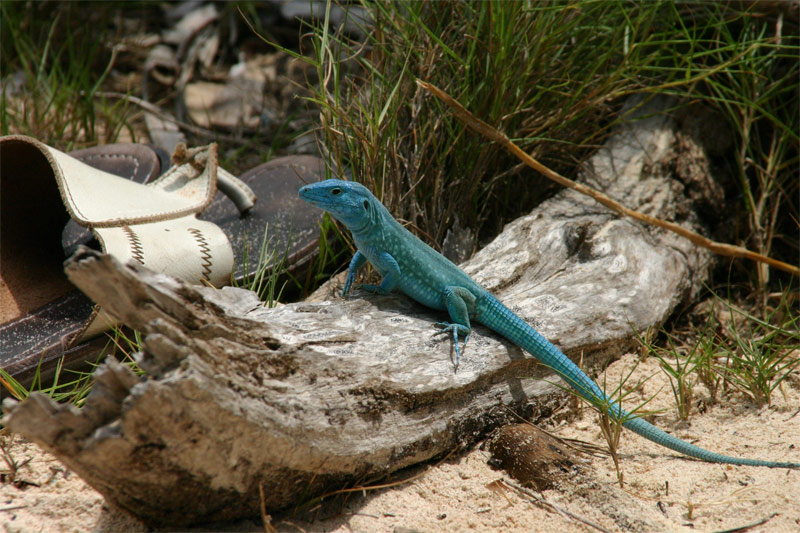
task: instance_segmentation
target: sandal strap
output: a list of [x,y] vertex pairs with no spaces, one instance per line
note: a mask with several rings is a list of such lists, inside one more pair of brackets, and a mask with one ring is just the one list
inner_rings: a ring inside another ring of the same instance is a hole
[[144,186],[125,178],[96,169],[68,155],[47,146],[34,139],[30,139],[48,159],[52,166],[62,199],[72,218],[81,225],[89,227],[117,227],[179,218],[201,212],[211,201],[216,191],[216,174],[217,166],[216,145],[210,145],[203,150],[195,152],[192,158],[172,168],[156,180]]
[[228,198],[232,200],[241,214],[245,213],[254,207],[257,197],[250,187],[240,179],[221,167],[218,167],[217,178],[217,186]]

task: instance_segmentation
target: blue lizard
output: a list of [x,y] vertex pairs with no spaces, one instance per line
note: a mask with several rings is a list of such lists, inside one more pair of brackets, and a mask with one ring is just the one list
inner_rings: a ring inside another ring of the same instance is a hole
[[457,367],[460,356],[459,337],[463,337],[462,347],[466,344],[471,330],[470,319],[483,324],[527,351],[553,370],[582,396],[596,406],[605,407],[612,418],[623,421],[623,426],[650,440],[680,453],[709,462],[784,468],[800,468],[800,463],[766,461],[731,457],[704,450],[667,433],[638,417],[632,417],[616,403],[609,399],[593,380],[553,345],[450,261],[413,235],[397,222],[377,198],[365,187],[357,183],[332,179],[301,187],[299,194],[302,199],[327,211],[351,231],[357,250],[350,263],[343,291],[343,297],[349,292],[358,270],[368,261],[381,273],[381,285],[360,285],[362,289],[373,293],[386,294],[396,289],[426,306],[448,312],[452,322],[436,323],[442,329],[436,334],[451,333],[454,339]]

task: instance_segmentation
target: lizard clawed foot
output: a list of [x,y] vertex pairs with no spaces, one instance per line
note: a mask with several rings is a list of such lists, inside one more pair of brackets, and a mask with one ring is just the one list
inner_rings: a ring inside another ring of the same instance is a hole
[[348,274],[342,292],[341,296],[344,300],[346,298],[350,290],[353,285],[353,282],[355,278],[355,275]]
[[434,334],[434,336],[452,332],[455,347],[456,359],[455,367],[458,368],[460,361],[459,334],[461,332],[464,336],[464,340],[462,346],[462,348],[466,346],[471,330],[469,327],[459,324],[453,323],[439,322],[434,325],[443,329]]
[[382,295],[390,294],[388,293],[392,291],[387,290],[380,285],[368,284],[358,284],[357,288],[366,292]]

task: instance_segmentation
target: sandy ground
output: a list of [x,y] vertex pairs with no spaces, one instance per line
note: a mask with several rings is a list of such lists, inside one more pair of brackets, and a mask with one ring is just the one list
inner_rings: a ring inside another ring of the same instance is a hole
[[[748,531],[800,532],[800,471],[707,464],[678,458],[674,453],[626,431],[621,442],[621,459],[625,488],[619,487],[611,458],[596,457],[559,477],[556,488],[539,493],[550,505],[535,502],[529,497],[497,482],[510,476],[487,465],[490,453],[479,448],[437,465],[427,465],[398,473],[397,479],[416,478],[396,487],[355,494],[338,506],[334,517],[315,521],[284,517],[275,523],[279,531],[304,531],[392,533],[455,531],[599,531],[579,520],[583,519],[611,531],[718,531],[749,527]],[[800,405],[800,379],[796,379],[774,395],[772,407],[758,409],[738,393],[725,396],[722,405],[708,405],[704,414],[693,414],[688,425],[676,422],[672,392],[655,359],[639,364],[628,384],[652,376],[644,385],[641,398],[658,393],[649,408],[667,410],[655,419],[656,424],[691,442],[721,453],[767,459],[800,461],[800,415],[795,416]],[[122,511],[109,509],[101,496],[49,454],[17,438],[7,449],[16,462],[31,460],[17,471],[15,485],[5,476],[0,488],[0,532],[147,531],[145,526]],[[589,409],[583,409],[570,422],[549,430],[560,436],[603,444],[595,416]],[[245,521],[235,524],[213,524],[195,531],[264,531],[261,521]],[[637,361],[630,354],[610,366],[606,373],[609,386]],[[698,389],[698,398],[707,400],[706,391]]]

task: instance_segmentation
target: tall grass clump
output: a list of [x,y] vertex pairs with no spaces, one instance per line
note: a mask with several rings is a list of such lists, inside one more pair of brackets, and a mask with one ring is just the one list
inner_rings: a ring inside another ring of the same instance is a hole
[[311,101],[320,115],[319,138],[334,173],[365,183],[417,234],[436,246],[454,225],[467,226],[484,239],[497,233],[505,222],[530,209],[551,187],[505,153],[503,149],[466,130],[442,105],[414,83],[417,78],[432,83],[454,97],[479,118],[499,128],[533,156],[564,175],[575,174],[579,163],[603,141],[625,99],[635,93],[676,95],[678,106],[701,102],[723,117],[737,140],[725,157],[728,172],[737,177],[738,188],[727,191],[735,206],[725,223],[738,231],[731,238],[763,252],[774,251],[776,240],[781,242],[780,256],[795,261],[798,250],[789,237],[796,237],[797,203],[798,32],[796,22],[780,13],[746,11],[730,3],[614,2],[401,2],[365,3],[364,37],[352,37],[322,16],[310,35],[308,52],[321,80]]
[[771,405],[773,393],[781,387],[782,383],[800,368],[800,317],[796,303],[791,301],[793,296],[787,291],[775,305],[769,306],[763,316],[754,314],[724,301],[718,301],[727,315],[725,334],[719,334],[719,372],[727,382],[746,394],[759,406]]
[[[666,347],[640,337],[639,341],[648,355],[656,357],[670,380],[679,418],[687,421],[697,399],[703,404],[717,402],[720,395],[734,391],[742,393],[760,407],[771,405],[775,391],[780,389],[787,379],[797,379],[797,370],[800,366],[800,317],[796,303],[797,293],[787,289],[783,293],[773,294],[764,310],[752,302],[747,309],[735,304],[730,298],[723,298],[713,292],[697,314],[703,323],[682,331],[677,326],[673,332],[663,331]],[[699,383],[704,385],[708,392],[708,398],[698,398],[694,391]]]
[[[320,110],[322,143],[336,172],[367,184],[402,219],[433,243],[441,243],[447,229],[456,223],[478,230],[497,231],[504,221],[540,199],[548,187],[497,147],[466,130],[449,112],[414,83],[417,78],[431,82],[451,94],[482,119],[499,126],[530,152],[557,168],[566,168],[586,153],[586,147],[598,141],[615,108],[608,94],[635,86],[617,72],[623,50],[609,48],[588,66],[589,51],[600,49],[600,42],[622,41],[623,33],[620,23],[595,27],[598,18],[608,18],[611,8],[605,4],[587,4],[584,8],[566,9],[551,3],[532,4],[497,2],[405,2],[368,5],[371,20],[366,44],[320,27],[313,42],[322,84],[314,101]],[[596,75],[597,71],[617,71],[614,76]]]
[[[132,126],[127,122],[132,110],[125,100],[106,101],[95,96],[116,66],[117,49],[107,43],[113,30],[111,13],[117,7],[111,4],[95,3],[88,11],[83,3],[0,2],[0,130],[0,134],[26,134],[65,150],[80,148],[93,144],[114,142],[123,130],[134,138]],[[93,31],[84,31],[88,25]]]
[[[725,218],[734,221],[734,232],[729,238],[763,255],[776,254],[796,265],[800,250],[798,246],[798,214],[800,146],[800,32],[797,19],[779,9],[773,12],[748,11],[738,11],[733,6],[710,5],[701,10],[684,6],[694,18],[683,17],[679,31],[683,40],[694,49],[699,62],[689,63],[678,61],[666,68],[677,79],[665,90],[684,99],[699,99],[719,113],[733,138],[733,144],[724,163],[736,183],[736,190],[730,192],[732,211]],[[766,264],[751,265],[754,284],[764,298],[770,277]],[[691,83],[679,83],[682,75]]]

